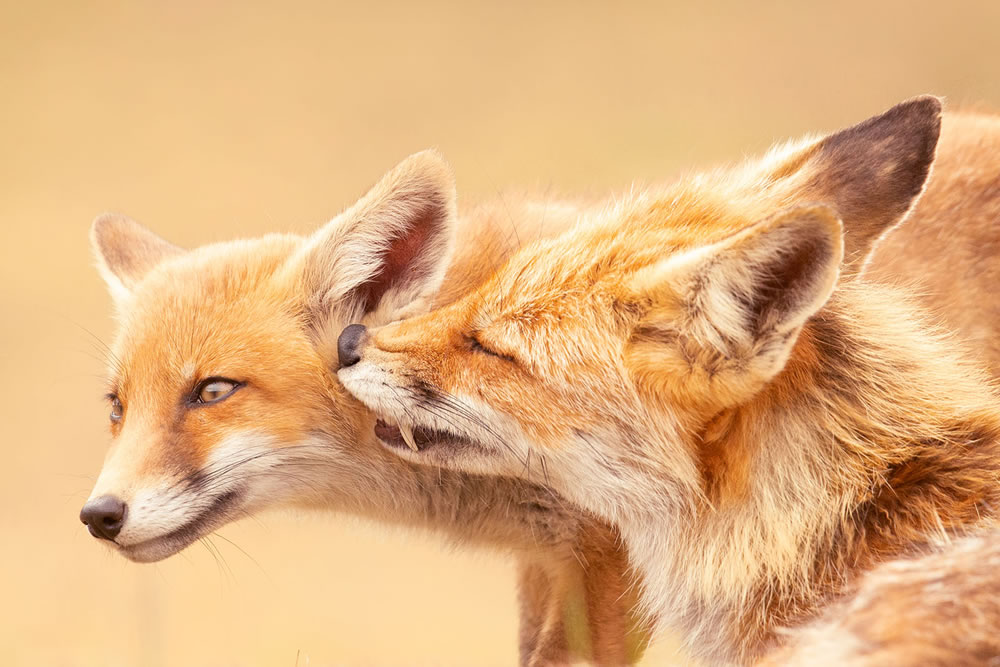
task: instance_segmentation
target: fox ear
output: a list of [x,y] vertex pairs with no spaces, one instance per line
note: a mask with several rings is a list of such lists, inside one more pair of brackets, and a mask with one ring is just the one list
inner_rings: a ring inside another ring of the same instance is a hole
[[388,321],[401,318],[429,307],[430,299],[440,286],[452,252],[456,218],[456,194],[453,176],[443,158],[435,151],[426,151],[410,156],[394,168],[359,201],[316,233],[307,243],[304,271],[310,301],[309,308],[315,324],[323,324],[335,310],[343,321]]
[[884,113],[828,136],[801,150],[793,150],[791,155],[779,156],[777,165],[769,164],[770,174],[787,201],[818,202],[831,205],[844,223],[845,273],[852,274],[859,272],[878,241],[906,216],[921,194],[931,169],[940,132],[942,107],[940,99],[932,96],[921,96],[896,105]]
[[746,399],[782,370],[805,322],[826,303],[836,284],[843,255],[842,224],[830,208],[822,206],[794,207],[718,243],[667,259],[636,274],[630,288],[651,307],[633,334],[630,366],[649,374],[648,380],[664,384],[661,388],[677,390],[683,399],[718,407],[734,405]]
[[182,253],[182,249],[166,241],[148,229],[126,216],[113,213],[104,213],[95,218],[90,230],[91,245],[97,261],[98,270],[105,281],[116,304],[120,306],[126,302],[134,287],[149,271],[166,258]]

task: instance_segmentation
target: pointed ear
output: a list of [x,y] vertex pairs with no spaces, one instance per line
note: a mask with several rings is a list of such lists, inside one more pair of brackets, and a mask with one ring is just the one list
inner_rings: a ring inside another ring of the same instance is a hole
[[138,223],[126,216],[114,213],[105,213],[95,218],[90,230],[91,245],[97,261],[98,270],[105,281],[116,304],[120,306],[126,302],[135,285],[154,267],[166,258],[182,253],[182,249],[168,242]]
[[356,204],[322,228],[308,241],[303,257],[306,288],[310,295],[310,309],[314,324],[321,326],[335,311],[341,321],[390,321],[426,309],[442,281],[451,256],[457,214],[454,179],[447,165],[437,152],[425,151],[408,157],[391,171]]
[[860,271],[877,242],[906,216],[919,197],[928,178],[935,155],[941,124],[941,100],[935,97],[923,96],[900,103],[882,114],[824,138],[782,160],[772,173],[777,183],[791,189],[790,201],[817,202],[831,205],[844,222],[845,273],[854,274]]
[[836,284],[843,256],[842,224],[830,208],[821,206],[793,207],[724,241],[674,257],[639,272],[632,281],[631,290],[652,306],[635,331],[629,353],[633,368],[646,369],[651,379],[676,392],[686,400],[716,408],[736,404],[748,398],[782,370],[805,322],[826,303]]

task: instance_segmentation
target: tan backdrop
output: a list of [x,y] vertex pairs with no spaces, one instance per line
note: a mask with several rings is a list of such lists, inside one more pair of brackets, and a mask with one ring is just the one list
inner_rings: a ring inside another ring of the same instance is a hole
[[[951,101],[1000,105],[1000,2],[844,1],[834,3],[710,2],[610,8],[595,2],[447,4],[167,2],[1,2],[0,7],[0,440],[4,462],[0,469],[0,663],[29,665],[509,665],[516,659],[512,566],[496,555],[452,552],[427,536],[395,533],[343,517],[271,515],[225,528],[214,541],[219,557],[199,545],[157,566],[126,563],[89,537],[76,517],[102,461],[107,438],[98,344],[111,336],[110,303],[91,263],[85,232],[94,215],[106,208],[126,212],[183,246],[280,230],[308,231],[346,206],[397,160],[418,149],[436,145],[451,160],[465,201],[490,196],[508,184],[601,191],[762,150],[774,139],[852,123],[916,93],[946,94]],[[648,665],[680,660],[667,639],[650,653]]]

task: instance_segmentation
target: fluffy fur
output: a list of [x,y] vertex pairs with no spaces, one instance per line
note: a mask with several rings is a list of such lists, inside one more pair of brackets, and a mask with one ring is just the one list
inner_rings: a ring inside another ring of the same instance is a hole
[[715,661],[748,662],[774,643],[776,628],[806,622],[860,574],[887,560],[990,522],[1000,494],[1000,407],[982,373],[945,336],[928,324],[908,294],[857,277],[873,246],[907,215],[926,183],[939,134],[940,104],[935,98],[917,98],[843,132],[790,144],[741,167],[693,176],[669,188],[635,194],[610,209],[589,214],[568,234],[524,248],[478,291],[439,311],[374,330],[363,343],[360,362],[338,373],[345,386],[386,420],[413,430],[418,451],[386,443],[405,459],[473,473],[517,477],[545,485],[616,525],[643,580],[643,602],[652,617],[680,629],[693,653]]
[[861,577],[851,595],[805,628],[789,633],[789,646],[770,656],[761,665],[874,667],[885,665],[904,667],[968,667],[997,664],[1000,660],[1000,575],[1000,534],[991,533],[965,538],[912,557],[883,564]]
[[[426,152],[405,160],[356,204],[310,237],[279,235],[181,250],[122,215],[103,215],[94,222],[91,235],[100,270],[114,298],[120,327],[110,352],[109,393],[123,405],[123,418],[110,424],[113,443],[91,498],[111,494],[128,503],[126,520],[113,545],[132,560],[149,561],[165,558],[227,522],[268,507],[293,505],[336,509],[401,525],[437,529],[457,541],[511,550],[520,556],[524,619],[521,640],[522,662],[568,661],[571,654],[609,664],[626,662],[642,651],[628,633],[642,634],[629,615],[627,565],[615,532],[536,484],[436,470],[403,462],[373,441],[373,416],[341,388],[334,375],[337,332],[352,321],[380,324],[429,307],[436,293],[443,301],[467,292],[514,249],[518,241],[563,229],[571,219],[558,208],[510,198],[457,217],[453,179],[439,156]],[[238,382],[240,388],[219,403],[199,404],[194,400],[200,381],[221,376]],[[569,646],[564,618],[569,607],[579,607],[586,622],[581,641]]]

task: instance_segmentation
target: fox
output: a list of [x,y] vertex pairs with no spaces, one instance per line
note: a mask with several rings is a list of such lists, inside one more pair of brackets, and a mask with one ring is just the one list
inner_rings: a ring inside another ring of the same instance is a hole
[[881,564],[861,576],[849,596],[835,604],[818,619],[805,627],[789,633],[788,643],[760,663],[760,667],[811,667],[819,665],[865,667],[888,665],[903,667],[971,667],[998,663],[1000,656],[1000,533],[991,531],[962,538],[945,545],[937,545],[924,552]]
[[[554,560],[545,549],[536,549],[535,535],[555,535],[551,529],[542,531],[530,520],[520,525],[531,527],[532,539],[518,531],[517,511],[500,520],[514,523],[492,534],[496,526],[488,525],[486,542],[519,545],[519,592],[521,600],[520,652],[522,664],[566,663],[571,657],[587,657],[599,664],[620,664],[637,658],[648,639],[629,616],[631,586],[615,534],[604,527],[593,527],[589,517],[563,515],[568,510],[561,506],[544,520],[549,527],[564,520],[564,535],[575,534],[576,544]],[[496,266],[523,236],[527,239],[543,225],[555,232],[595,203],[564,200],[522,200],[508,198],[501,202],[491,202],[468,210],[455,222],[461,239],[457,247],[467,250],[457,256],[433,299],[435,304],[449,303],[460,297],[474,283],[482,279],[483,268]],[[426,501],[430,510],[414,519],[413,504],[396,513],[397,497],[389,500],[375,493],[375,499],[356,498],[353,485],[311,481],[312,475],[349,475],[359,462],[337,463],[337,456],[354,456],[353,450],[326,451],[321,461],[290,461],[270,471],[271,476],[310,481],[315,490],[310,497],[277,501],[273,504],[299,504],[347,509],[395,523],[427,525],[462,541],[480,539],[468,536],[478,523],[465,524],[457,514],[449,524],[448,495],[476,497],[472,489],[483,480],[471,478],[459,480],[439,501]],[[132,308],[126,305],[147,273],[166,260],[189,254],[122,216],[109,215],[100,217],[92,227],[92,239],[98,261],[123,320]],[[369,211],[384,213],[383,202],[393,202],[392,191],[404,182],[416,189],[407,196],[417,196],[424,187],[431,196],[454,187],[447,175],[438,182],[432,177],[426,183],[419,180],[420,171],[440,171],[441,164],[423,165],[438,162],[433,154],[412,157],[368,194]],[[590,636],[582,642],[591,646],[569,647],[566,626],[567,608],[578,602],[579,597],[584,597]],[[241,255],[230,257],[234,245],[225,243],[214,249],[212,262],[218,264],[217,274],[245,271],[245,264],[254,265],[253,258],[245,262]],[[102,517],[99,502],[96,515],[91,511],[87,518],[98,523],[88,526],[98,538],[118,527],[114,512]],[[190,263],[170,269],[170,282],[181,276],[188,290],[203,289]],[[199,320],[204,311],[192,307],[189,322],[179,317],[194,338],[208,338],[211,331],[198,332]],[[330,238],[338,229],[350,239],[349,222],[358,216],[346,215],[323,231]],[[131,346],[126,326],[119,333],[120,344],[112,352],[112,360],[124,357],[123,351]],[[252,257],[259,247],[272,247],[272,239],[235,244]],[[134,364],[155,377],[163,360],[152,354],[142,365]],[[124,470],[109,456],[106,473],[127,478],[135,471]],[[196,530],[182,536],[170,549],[178,550],[204,533]],[[265,293],[265,289],[242,290],[233,285],[233,295],[242,299]],[[174,285],[169,289],[154,292],[153,304],[171,301]],[[512,502],[494,494],[496,489],[485,489],[482,502]],[[334,409],[354,413],[354,406],[344,404],[341,396],[333,396]],[[941,258],[934,243],[917,247],[928,252],[928,260]],[[375,268],[376,278],[390,275],[401,266]],[[157,316],[155,307],[133,317],[136,322]],[[127,452],[114,452],[136,446],[116,442],[111,454],[123,457]],[[366,464],[397,466],[397,461],[383,461],[378,454]],[[363,230],[373,244],[381,232],[375,226]],[[910,218],[916,218],[934,190],[930,189]],[[325,433],[341,434],[336,429],[321,423],[315,428]],[[416,244],[414,253],[433,250],[434,244]],[[885,261],[895,261],[900,256],[891,254],[884,260],[872,260],[873,269]],[[503,225],[513,219],[522,229],[509,230]],[[557,502],[555,498],[533,487],[530,493],[541,493],[548,501]],[[893,233],[906,239],[910,224]],[[315,345],[323,338],[306,326]],[[107,496],[97,486],[91,500]],[[128,494],[119,488],[109,495],[128,498]],[[129,457],[151,456],[151,452],[130,452]],[[157,462],[147,471],[153,475],[160,473]],[[942,275],[950,271],[946,261],[941,262]],[[516,532],[516,538],[508,539],[505,530]],[[292,245],[304,242],[300,239],[285,239]],[[917,256],[911,243],[907,257]],[[909,267],[903,267],[895,273],[909,274]],[[148,558],[165,557],[174,551],[167,550],[161,555]],[[278,252],[274,260],[276,266],[282,262]],[[328,328],[336,331],[335,319]],[[425,477],[416,477],[417,482],[426,482]],[[188,499],[181,495],[178,505]],[[251,512],[244,507],[239,515]],[[244,321],[236,319],[237,329]],[[268,503],[259,501],[261,510]],[[934,225],[934,217],[925,224]],[[125,365],[115,362],[124,371]],[[141,479],[135,482],[141,489]]]
[[[1000,408],[990,377],[958,337],[936,325],[890,269],[874,280],[873,254],[890,234],[932,235],[906,220],[926,187],[941,137],[942,105],[939,98],[922,95],[839,132],[779,144],[760,159],[691,175],[664,187],[637,191],[602,209],[584,212],[571,230],[521,248],[480,287],[447,306],[372,329],[360,322],[340,333],[338,376],[344,387],[377,415],[376,434],[386,450],[409,462],[473,474],[522,479],[552,490],[618,530],[640,584],[641,612],[653,627],[678,629],[690,654],[713,663],[750,664],[780,644],[779,629],[802,627],[847,593],[850,583],[878,565],[993,524],[1000,490]],[[938,202],[928,200],[937,233],[959,225]],[[952,113],[946,124],[967,127],[969,119]],[[948,150],[964,151],[963,144],[948,132]],[[934,252],[926,242],[913,250]]]
[[[633,613],[630,567],[615,530],[543,487],[517,480],[447,472],[403,461],[375,442],[373,415],[343,389],[335,377],[337,333],[349,322],[385,323],[457,298],[483,280],[520,242],[568,227],[578,206],[511,196],[458,213],[454,177],[441,156],[430,150],[403,160],[354,205],[309,236],[280,234],[182,249],[122,214],[103,214],[92,223],[91,239],[99,270],[110,291],[119,328],[110,347],[107,392],[111,446],[80,518],[91,534],[133,562],[165,559],[230,521],[276,506],[333,509],[392,524],[433,530],[458,543],[480,545],[516,555],[520,604],[519,652],[522,665],[567,664],[572,660],[590,660],[598,664],[624,664],[636,661],[644,648],[644,625]],[[581,616],[585,627],[570,627]]]

